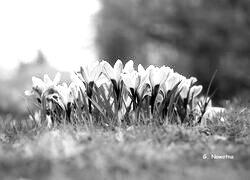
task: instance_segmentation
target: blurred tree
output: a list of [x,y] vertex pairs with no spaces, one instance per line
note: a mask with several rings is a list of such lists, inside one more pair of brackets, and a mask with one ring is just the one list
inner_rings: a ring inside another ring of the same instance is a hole
[[42,65],[47,63],[47,60],[45,56],[41,50],[38,50],[37,56],[35,60],[37,63],[37,64],[41,64]]
[[211,77],[215,70],[218,69],[217,77],[212,89],[218,88],[217,98],[230,98],[242,89],[249,89],[250,76],[248,72],[250,55],[250,1],[242,0],[159,0],[152,1],[148,0],[102,0],[103,6],[97,20],[97,43],[99,47],[99,58],[111,58],[114,62],[117,58],[126,59],[132,58],[138,60],[138,63],[155,63],[162,64],[166,63],[174,65],[176,69],[187,75],[187,74],[196,76],[206,88]]
[[132,13],[128,12],[133,9],[128,7],[129,6],[133,5],[133,2],[129,3],[122,1],[106,0],[108,1],[103,1],[104,7],[100,13],[98,17],[96,22],[98,31],[97,41],[97,45],[99,50],[99,58],[107,60],[112,64],[118,59],[125,60],[134,59],[134,51],[139,43],[137,35],[138,35],[138,32],[126,24],[133,21],[129,18]]

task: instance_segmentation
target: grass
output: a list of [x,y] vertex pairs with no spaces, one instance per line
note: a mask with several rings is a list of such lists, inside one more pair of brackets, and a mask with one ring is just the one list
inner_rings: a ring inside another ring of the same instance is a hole
[[[156,124],[124,126],[120,128],[105,128],[101,126],[95,126],[87,129],[84,125],[76,128],[71,125],[65,125],[52,129],[48,129],[43,127],[39,127],[34,123],[28,123],[10,120],[6,121],[2,117],[0,131],[0,180],[23,179],[91,179],[169,179],[249,179],[250,155],[250,109],[238,106],[228,107],[228,112],[224,114],[219,115],[212,120],[207,120],[207,123],[192,127],[188,127],[183,125],[174,125],[166,124],[160,126]],[[210,154],[223,155],[229,155],[235,158],[220,160],[210,158]],[[209,159],[203,159],[204,154],[208,155]],[[222,117],[224,121],[220,121]]]

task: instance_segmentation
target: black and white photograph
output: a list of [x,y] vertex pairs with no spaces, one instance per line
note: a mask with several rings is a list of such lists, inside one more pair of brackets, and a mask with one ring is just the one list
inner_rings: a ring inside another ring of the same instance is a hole
[[0,0],[0,180],[156,180],[164,180],[168,179],[179,180],[250,180],[250,1],[246,0]]

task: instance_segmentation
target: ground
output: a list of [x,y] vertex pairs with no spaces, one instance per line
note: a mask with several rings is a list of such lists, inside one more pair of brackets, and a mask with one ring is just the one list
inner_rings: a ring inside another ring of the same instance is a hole
[[[224,131],[224,135],[218,132],[212,131],[214,127],[207,128],[203,126],[187,127],[179,125],[173,125],[167,124],[162,126],[152,125],[142,126],[135,126],[107,129],[100,127],[96,127],[91,129],[79,128],[76,129],[69,125],[60,128],[48,129],[36,129],[25,132],[9,132],[2,130],[0,136],[0,179],[5,180],[20,179],[24,180],[33,179],[46,179],[50,180],[55,179],[105,179],[109,180],[116,179],[221,179],[250,179],[250,142],[249,135],[243,135],[233,138]],[[211,154],[223,156],[227,159],[212,159]]]

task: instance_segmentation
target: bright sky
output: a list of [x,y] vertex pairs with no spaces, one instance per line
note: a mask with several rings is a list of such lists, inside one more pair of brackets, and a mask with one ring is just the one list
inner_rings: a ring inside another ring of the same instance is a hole
[[18,65],[19,61],[28,62],[35,58],[39,49],[42,51],[47,58],[50,64],[61,70],[73,70],[78,69],[79,66],[98,59],[96,57],[94,43],[94,35],[93,22],[91,18],[97,13],[100,8],[99,0],[0,0],[0,66],[10,70]]

